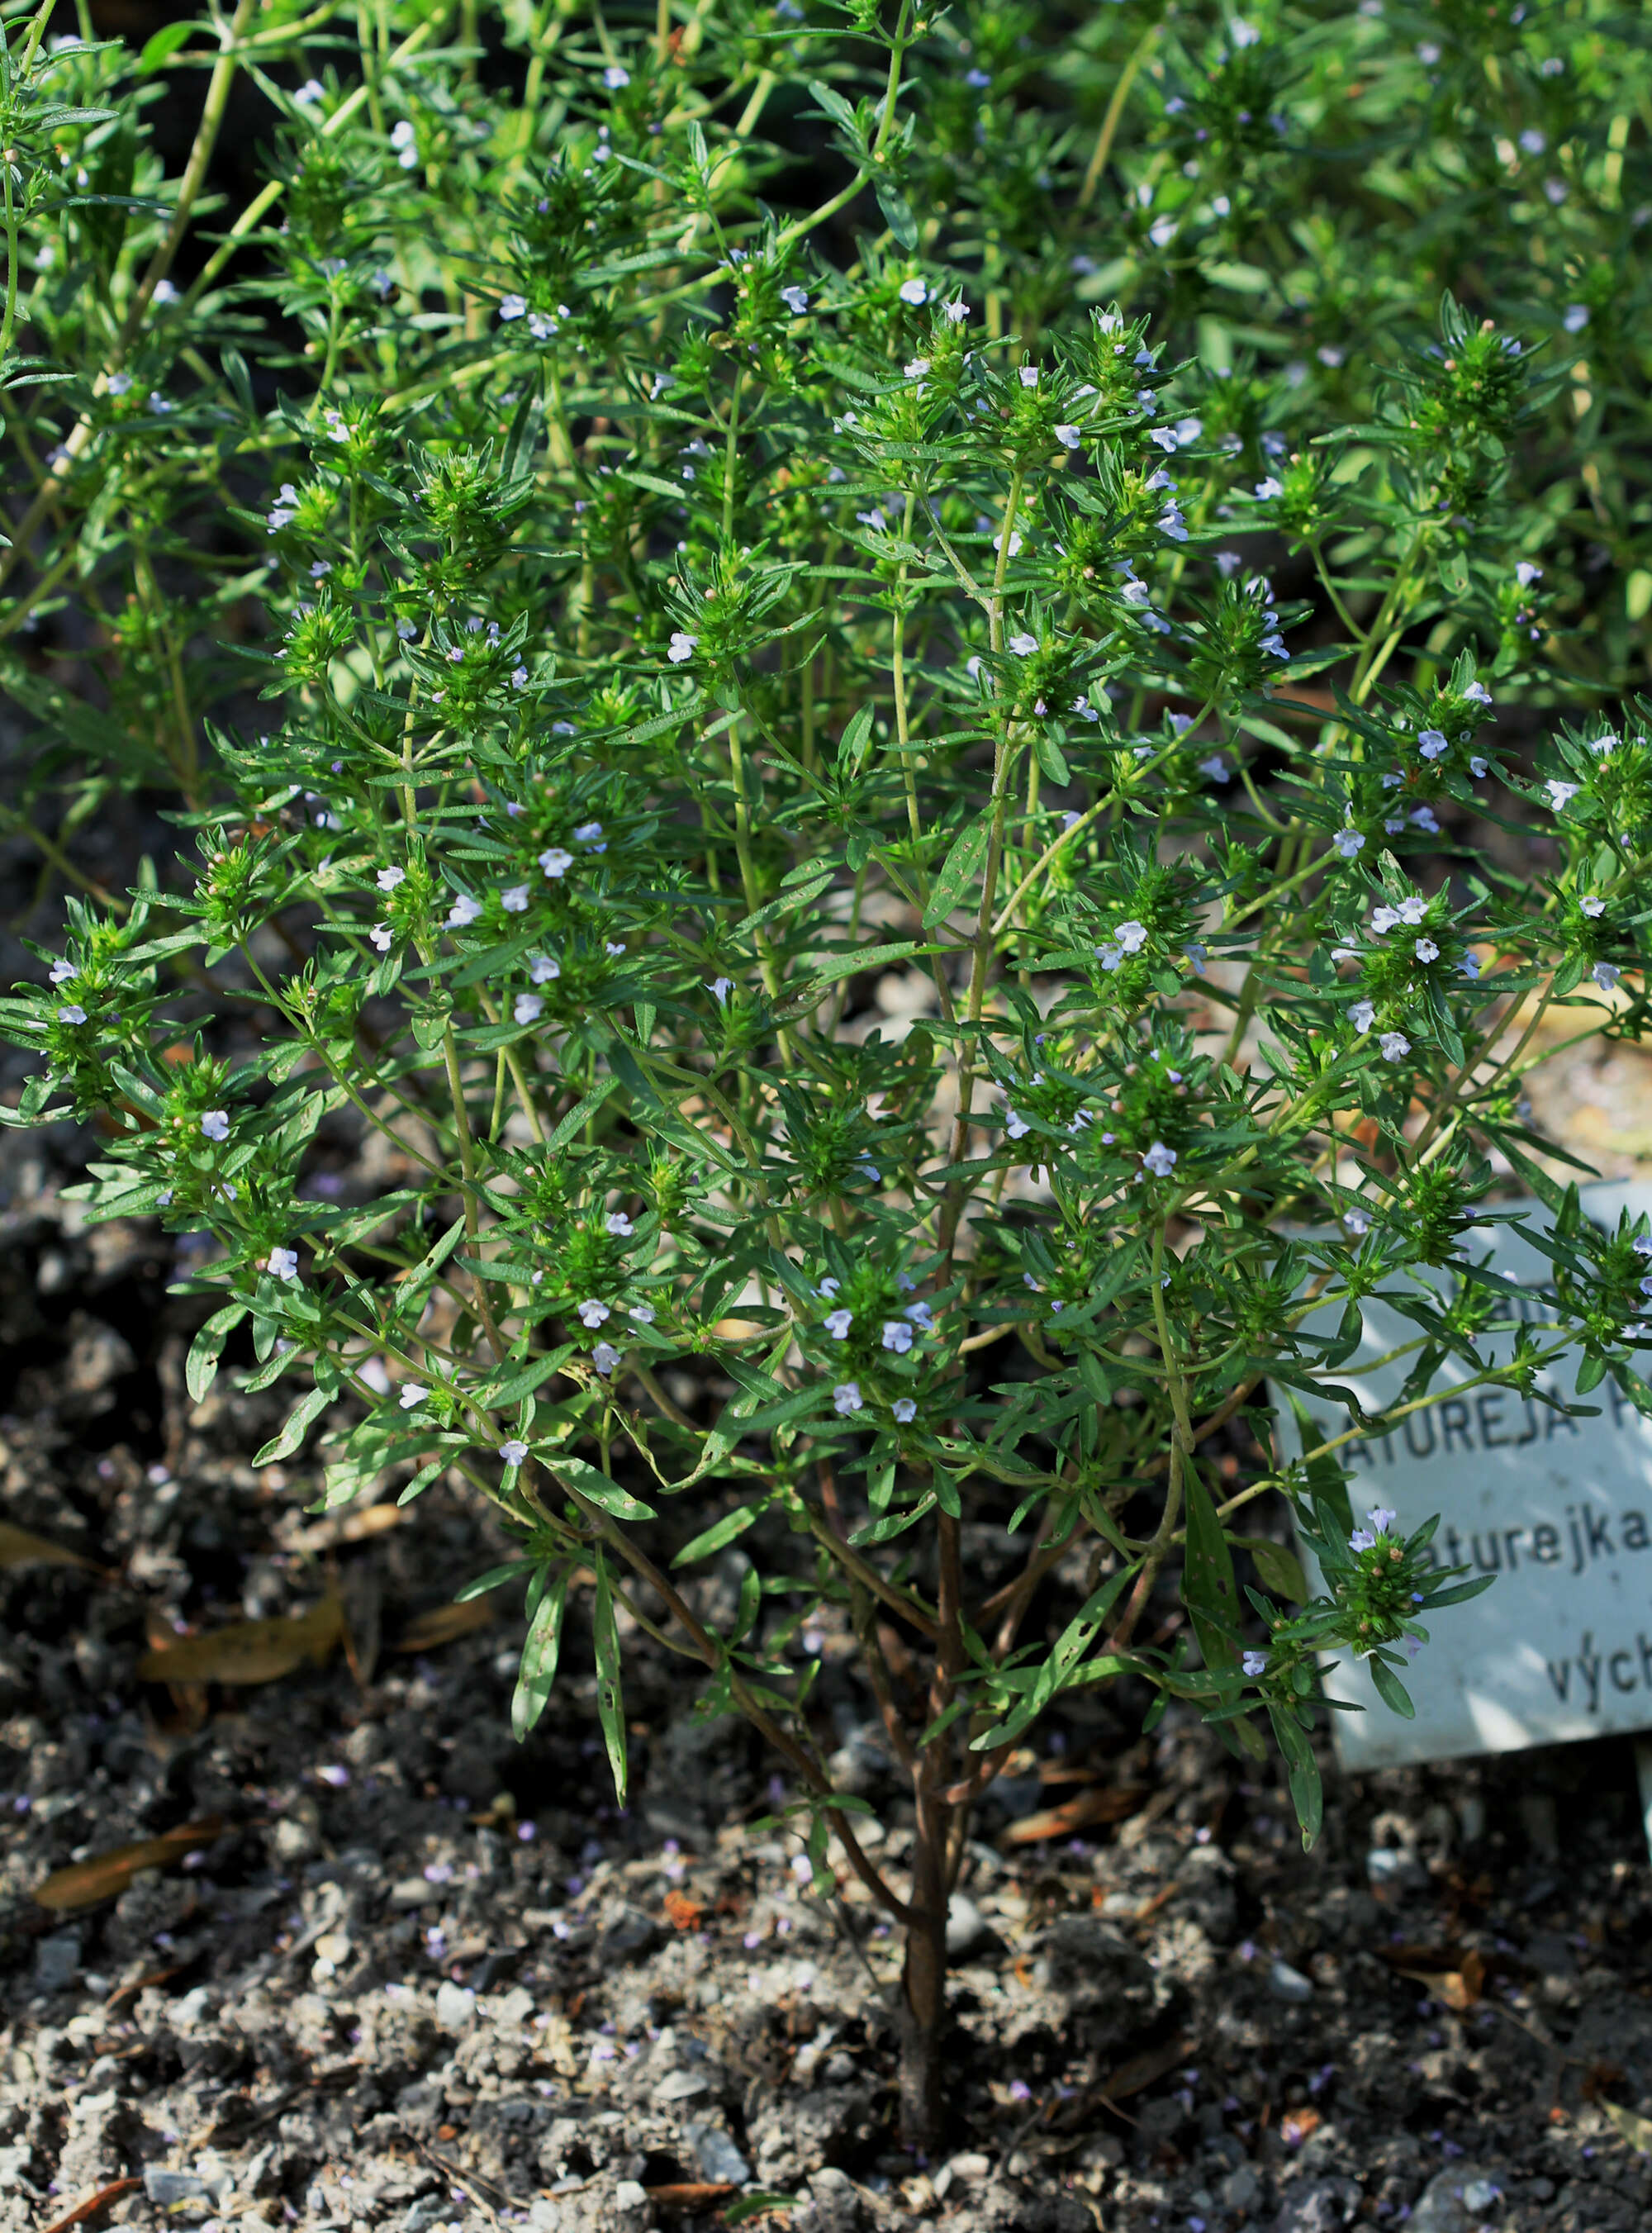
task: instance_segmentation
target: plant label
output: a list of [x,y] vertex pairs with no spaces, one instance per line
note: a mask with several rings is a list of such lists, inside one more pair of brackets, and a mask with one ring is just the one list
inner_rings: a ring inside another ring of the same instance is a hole
[[[1437,1618],[1404,1679],[1417,1711],[1408,1722],[1381,1703],[1363,1663],[1343,1657],[1325,1681],[1326,1696],[1363,1709],[1331,1716],[1340,1763],[1350,1772],[1652,1728],[1652,1426],[1607,1378],[1584,1399],[1597,1416],[1572,1418],[1507,1389],[1472,1386],[1411,1413],[1385,1434],[1343,1445],[1356,1525],[1371,1505],[1392,1508],[1400,1536],[1440,1514],[1434,1546],[1441,1563],[1497,1576],[1493,1587]],[[1389,1305],[1367,1301],[1361,1351],[1330,1378],[1360,1388],[1369,1411],[1394,1403],[1418,1348],[1420,1328]],[[1480,1344],[1488,1358],[1507,1356],[1518,1313],[1536,1325],[1547,1322],[1538,1292],[1551,1270],[1548,1260],[1516,1230],[1495,1226],[1470,1235],[1472,1251],[1530,1293],[1503,1301],[1506,1325]],[[1622,1184],[1583,1188],[1584,1209],[1597,1222],[1615,1226],[1620,1209],[1652,1211],[1652,1186]],[[1346,1429],[1341,1408],[1306,1403],[1325,1441]],[[1434,1388],[1472,1381],[1467,1365],[1449,1361]],[[1280,1409],[1282,1447],[1299,1454],[1294,1420]],[[1321,1587],[1317,1566],[1304,1552],[1311,1587]],[[1575,1397],[1575,1366],[1569,1366],[1562,1393]]]

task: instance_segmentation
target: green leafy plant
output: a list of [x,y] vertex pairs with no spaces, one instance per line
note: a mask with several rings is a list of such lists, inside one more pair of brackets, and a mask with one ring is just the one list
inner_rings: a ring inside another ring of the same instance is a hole
[[[131,895],[73,899],[66,947],[3,1017],[38,1064],[10,1122],[103,1119],[88,1209],[214,1237],[188,1384],[203,1393],[239,1328],[257,1355],[246,1385],[302,1388],[264,1463],[322,1440],[328,1506],[455,1473],[495,1505],[516,1554],[471,1589],[526,1587],[518,1735],[551,1698],[571,1600],[588,1603],[608,1757],[625,1790],[624,1639],[642,1631],[702,1670],[699,1711],[742,1714],[775,1748],[819,1884],[850,1871],[904,1934],[902,2126],[924,2142],[941,2126],[946,1915],[973,1807],[1043,1713],[1100,1684],[1193,1704],[1239,1753],[1281,1751],[1306,1839],[1320,1820],[1311,1723],[1322,1655],[1363,1656],[1392,1709],[1428,1616],[1477,1588],[1379,1510],[1356,1527],[1338,1454],[1356,1436],[1477,1383],[1558,1401],[1544,1372],[1575,1349],[1644,1408],[1643,1234],[1597,1234],[1556,1184],[1519,1099],[1542,1018],[1641,1035],[1652,760],[1638,704],[1515,738],[1493,704],[1553,697],[1564,647],[1533,615],[1569,397],[1538,331],[1444,302],[1433,330],[1395,315],[1356,414],[1257,332],[1172,347],[1183,290],[1219,282],[1131,216],[1209,164],[1236,226],[1288,161],[1304,68],[1335,75],[1302,18],[1176,29],[1108,10],[1062,48],[1089,120],[1082,163],[1050,108],[1010,97],[1039,55],[1022,13],[780,7],[738,19],[506,13],[523,99],[490,94],[442,10],[392,10],[282,92],[317,17],[223,22],[211,86],[253,70],[284,115],[275,174],[171,304],[188,187],[145,169],[142,87],[188,53],[41,47],[39,15],[16,38],[6,91],[45,267],[10,218],[9,301],[104,365],[63,392],[12,558],[64,537],[29,595],[42,612],[70,576],[79,496],[88,578],[142,559],[142,490],[238,506],[270,629],[249,648],[271,712],[212,727],[211,762],[171,762],[196,856]],[[910,1866],[881,1868],[816,1741],[805,1635],[819,1605],[841,1607],[913,1798]],[[1493,1359],[1484,1342],[1504,1299],[1464,1246],[1499,1157],[1554,1210],[1552,1311]],[[306,1187],[319,1128],[342,1115],[392,1145],[406,1182],[359,1208]],[[1268,1386],[1343,1407],[1346,1429],[1232,1480],[1216,1462],[1239,1425],[1266,1427]],[[51,135],[125,132],[147,202],[57,193]],[[1419,1328],[1404,1394],[1379,1416],[1360,1398],[1362,1302],[1381,1293]],[[259,332],[219,280],[233,245],[260,241],[298,346]],[[831,140],[839,182],[791,214],[768,112]],[[1289,1553],[1241,1530],[1268,1493],[1289,1503],[1326,1583],[1312,1601]],[[1116,160],[1115,257],[1070,300],[1074,256]],[[984,1593],[964,1547],[979,1518],[1027,1545],[1016,1578]],[[697,1611],[693,1568],[753,1545],[732,1620]],[[55,288],[121,212],[105,312]],[[202,988],[257,1020],[257,1055],[233,1063],[201,1032]],[[1084,1543],[1087,1593],[1065,1622],[1044,1618],[1043,1585]],[[166,700],[167,628],[114,668]],[[1517,820],[1547,848],[1535,870],[1484,842]],[[1132,87],[1158,103],[1140,146],[1119,139]],[[926,1671],[903,1689],[879,1627],[901,1632]],[[1511,82],[1540,63],[1538,28],[1505,43]],[[1600,638],[1590,696],[1618,689],[1623,662]],[[161,412],[162,361],[200,383]],[[111,110],[53,110],[82,78]],[[1188,1625],[1148,1611],[1178,1576]]]

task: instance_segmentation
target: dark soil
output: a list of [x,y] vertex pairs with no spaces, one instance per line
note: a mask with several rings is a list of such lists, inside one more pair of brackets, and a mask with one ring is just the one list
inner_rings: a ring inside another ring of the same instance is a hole
[[[60,1191],[92,1147],[69,1135],[0,1135],[0,1446],[6,1518],[94,1563],[0,1569],[0,2230],[49,2225],[115,2181],[98,2221],[406,2229],[525,2223],[539,2233],[709,2228],[741,2191],[795,2198],[768,2222],[810,2233],[927,2227],[1324,2233],[1350,2223],[1629,2233],[1652,2217],[1652,2171],[1613,2113],[1652,2112],[1652,1893],[1626,1743],[1330,1783],[1324,1839],[1304,1857],[1281,1788],[1174,1717],[1145,1745],[1116,1722],[1068,1720],[980,1819],[957,1913],[950,2134],[933,2163],[892,2143],[894,1945],[845,1871],[837,1898],[810,1886],[797,1838],[761,1820],[788,1794],[742,1727],[696,1722],[681,1668],[640,1633],[627,1640],[633,1802],[616,1813],[597,1734],[588,1651],[574,1634],[554,1708],[525,1747],[511,1742],[507,1710],[520,1625],[512,1592],[498,1592],[488,1625],[401,1650],[503,1546],[488,1514],[441,1485],[374,1535],[308,1518],[314,1470],[249,1462],[280,1421],[285,1393],[243,1394],[231,1369],[199,1406],[183,1391],[182,1358],[205,1304],[165,1292],[187,1254],[151,1226],[86,1227]],[[302,1609],[335,1587],[349,1613],[350,1650],[263,1683],[166,1686],[137,1673],[152,1638]],[[870,1711],[829,1626],[821,1696],[841,1772],[881,1806],[891,1859],[906,1835]],[[194,1821],[201,1841],[85,1910],[52,1911],[33,1896],[52,1871]],[[1110,1827],[1017,1844],[1029,1813],[1094,1792]],[[734,1555],[703,1585],[708,1611],[738,1586]],[[340,1150],[339,1188],[385,1183]]]

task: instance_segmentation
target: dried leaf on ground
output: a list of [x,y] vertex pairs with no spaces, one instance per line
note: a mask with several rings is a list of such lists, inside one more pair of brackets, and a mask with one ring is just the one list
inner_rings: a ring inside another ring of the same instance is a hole
[[67,2233],[67,2230],[84,2223],[120,2198],[141,2188],[144,2183],[140,2177],[121,2177],[98,2189],[70,2210],[57,2217],[42,2230],[42,2233]]
[[138,1672],[141,1679],[172,1684],[209,1683],[232,1685],[263,1683],[293,1672],[306,1658],[322,1667],[344,1637],[341,1601],[329,1595],[297,1617],[236,1623],[148,1651],[139,1663]]
[[293,1531],[276,1530],[283,1548],[295,1552],[314,1553],[373,1540],[405,1523],[413,1516],[413,1508],[391,1502],[370,1506],[361,1509],[348,1508]]
[[453,1641],[491,1623],[494,1616],[487,1598],[478,1598],[461,1603],[438,1606],[415,1617],[402,1631],[393,1649],[400,1653],[413,1653],[428,1650]]
[[1058,1807],[1037,1811],[1011,1824],[1004,1834],[1003,1843],[1014,1846],[1071,1836],[1087,1826],[1124,1820],[1141,1807],[1149,1795],[1145,1787],[1107,1786],[1086,1788]]
[[1476,1950],[1432,1949],[1415,1945],[1402,1945],[1383,1950],[1383,1957],[1397,1974],[1421,1986],[1445,2007],[1460,2013],[1474,2005],[1481,1998],[1487,1976],[1487,1963]]
[[0,1570],[35,1564],[68,1566],[93,1572],[100,1571],[95,1562],[74,1551],[16,1527],[0,1522]]
[[1652,2119],[1616,2104],[1603,2100],[1598,2105],[1629,2145],[1641,2153],[1652,2152]]
[[36,1903],[55,1911],[71,1911],[98,1904],[123,1892],[140,1870],[170,1865],[191,1852],[210,1846],[221,1833],[224,1825],[218,1816],[191,1821],[159,1836],[120,1846],[53,1872],[34,1891]]

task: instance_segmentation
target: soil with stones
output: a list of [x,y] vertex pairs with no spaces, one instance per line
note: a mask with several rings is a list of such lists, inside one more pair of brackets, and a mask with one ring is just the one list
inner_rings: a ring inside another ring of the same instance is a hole
[[[226,1370],[202,1404],[184,1393],[184,1352],[205,1305],[166,1292],[192,1256],[149,1225],[87,1227],[62,1191],[93,1147],[69,1134],[0,1134],[0,1446],[5,1517],[85,1563],[0,1565],[0,2233],[80,2222],[361,2229],[706,2233],[761,2195],[794,2233],[895,2233],[895,2228],[1322,2232],[1353,2223],[1629,2233],[1651,2211],[1652,1976],[1652,1892],[1627,1743],[1330,1782],[1325,1838],[1304,1857],[1281,1787],[1172,1713],[1150,1742],[1131,1740],[1125,1700],[1069,1714],[998,1787],[979,1821],[953,1920],[955,2016],[946,2149],[925,2162],[892,2140],[895,1946],[851,1877],[812,1882],[770,1763],[739,1725],[696,1720],[681,1669],[640,1632],[627,1638],[633,1802],[614,1809],[583,1637],[571,1634],[554,1709],[524,1747],[507,1729],[519,1617],[511,1592],[455,1608],[454,1588],[502,1555],[489,1514],[444,1485],[407,1507],[311,1519],[312,1474],[250,1462],[284,1408]],[[845,1781],[879,1805],[884,1855],[899,1865],[904,1815],[842,1635],[822,1621],[819,1723]],[[315,1658],[279,1675],[255,1658],[189,1683],[145,1679],[146,1652],[233,1620],[276,1618],[336,1599],[347,1620],[312,1619]],[[347,1143],[317,1183],[348,1199],[386,1182]],[[706,1612],[732,1610],[741,1567],[738,1552],[699,1585]],[[979,1528],[969,1553],[989,1579],[1009,1540]]]

